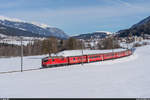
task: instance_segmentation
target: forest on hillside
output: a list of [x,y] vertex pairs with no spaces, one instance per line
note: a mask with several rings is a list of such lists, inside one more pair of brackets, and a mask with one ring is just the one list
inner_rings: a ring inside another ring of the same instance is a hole
[[136,36],[140,36],[144,37],[147,35],[145,34],[150,35],[150,21],[148,22],[143,24],[136,27],[132,27],[129,29],[127,29],[119,31],[120,34],[118,35],[121,37],[128,37],[129,35]]

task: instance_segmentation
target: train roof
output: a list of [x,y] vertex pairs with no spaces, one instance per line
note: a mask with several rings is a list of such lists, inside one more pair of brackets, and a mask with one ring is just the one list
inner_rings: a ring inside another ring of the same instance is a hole
[[[82,50],[67,50],[57,53],[57,56],[61,56],[66,57],[75,56],[88,55],[93,55],[91,54],[95,55],[93,54],[99,54],[110,53],[113,51],[111,50],[83,50],[83,54],[82,55]],[[114,49],[113,52],[119,52],[124,51],[127,49]]]
[[48,56],[42,59],[51,59],[60,58],[64,58],[64,56]]

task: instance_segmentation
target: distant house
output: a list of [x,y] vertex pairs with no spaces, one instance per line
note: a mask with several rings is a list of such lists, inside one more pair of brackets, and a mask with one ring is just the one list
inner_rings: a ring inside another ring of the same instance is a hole
[[133,37],[134,41],[142,41],[143,39],[143,37],[139,37],[135,36]]

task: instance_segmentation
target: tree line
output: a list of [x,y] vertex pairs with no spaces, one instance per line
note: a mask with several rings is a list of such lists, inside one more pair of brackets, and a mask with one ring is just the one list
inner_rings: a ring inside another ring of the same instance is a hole
[[[49,37],[51,38],[47,38],[43,40],[36,40],[32,43],[28,43],[27,45],[23,45],[23,55],[26,56],[36,55],[49,54],[50,57],[52,53],[56,54],[58,52],[65,50],[72,50],[81,49],[85,49],[85,45],[81,40],[73,38],[72,37],[66,40],[62,40],[54,37]],[[4,43],[0,43],[0,56],[20,56],[21,52],[21,47],[20,45],[8,44]],[[111,49],[120,48],[120,46],[117,39],[116,38],[108,37],[110,38],[106,38],[100,41],[99,42],[96,46],[97,46],[99,50],[107,49]]]
[[[38,55],[47,54],[52,55],[50,54],[55,53],[65,50],[70,50],[81,49],[82,47],[83,46],[81,41],[74,38],[70,38],[66,40],[62,40],[54,37],[52,37],[42,40],[35,40],[34,43],[28,43],[27,45],[23,45],[23,55],[25,56]],[[4,43],[0,43],[0,56],[20,56],[21,50],[21,46],[19,45],[10,44]]]

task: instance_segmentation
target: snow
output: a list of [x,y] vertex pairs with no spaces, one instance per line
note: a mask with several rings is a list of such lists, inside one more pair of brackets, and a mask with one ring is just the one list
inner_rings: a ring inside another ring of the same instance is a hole
[[0,16],[0,20],[4,20],[2,21],[6,20],[16,22],[25,22],[19,19],[6,17],[4,16]]
[[[28,22],[15,18],[11,18],[3,16],[0,16],[0,20],[4,20],[3,21],[5,20],[15,22],[29,23],[36,25],[42,28],[44,28],[53,27],[45,24],[41,24],[36,22]],[[26,30],[24,29],[20,28],[22,29],[20,30]]]
[[24,31],[26,31],[26,29],[22,28],[17,28]]
[[[1,64],[0,68],[0,72],[12,71],[16,70],[14,71],[19,70],[20,70],[21,62],[20,64],[21,60],[21,57],[10,57],[8,58],[0,58],[0,64]],[[41,59],[49,55],[40,55],[38,56],[29,56],[23,57],[23,68],[24,70],[29,69],[37,68],[41,68]],[[6,62],[8,63],[3,63]]]
[[125,48],[129,48],[129,49],[133,47],[135,43],[136,44],[137,43],[142,45],[144,43],[150,44],[150,40],[144,40],[140,41],[135,41],[131,43],[128,44],[123,42],[120,43],[120,46]]
[[[21,41],[17,40],[0,40],[0,43],[5,43],[10,44],[19,45],[20,46],[21,45]],[[25,44],[25,46],[29,43],[34,43],[34,40],[24,40],[22,42],[24,46]]]
[[[0,37],[4,38],[5,39],[1,39],[0,42],[1,43],[5,43],[10,44],[19,45],[20,47],[21,43],[20,36],[9,36],[1,34],[0,33]],[[34,41],[39,40],[43,40],[46,38],[32,37],[23,37],[22,35],[23,41],[22,42],[24,46],[25,44],[25,46],[30,43],[34,43]]]
[[35,22],[30,22],[33,24],[42,28],[46,28],[45,29],[49,27],[53,27],[45,24],[40,23],[42,24]]
[[[17,45],[21,45],[21,42],[17,40],[13,40],[7,41],[0,40],[0,43],[4,43]],[[29,43],[33,43],[35,41],[22,41],[23,45],[25,45],[25,46]]]
[[8,37],[5,35],[0,33],[0,37],[4,38],[2,37]]
[[[83,67],[81,64],[77,65],[63,66],[65,67],[50,68],[39,70],[14,73],[4,74],[0,74],[0,94],[1,98],[148,98],[150,95],[150,77],[149,79],[150,71],[149,63],[150,53],[150,46],[149,45],[141,47],[138,47],[134,54],[131,56],[119,59],[105,61],[93,63],[84,64]],[[3,67],[11,68],[11,66],[18,67],[19,70],[19,63],[16,61],[20,61],[18,56],[14,58],[0,58],[0,64],[1,64],[0,68]],[[24,58],[24,60],[29,60],[24,62],[24,68],[31,67],[31,66],[36,67],[40,67],[40,59],[45,56],[32,56]],[[7,64],[6,61],[10,61]]]
[[97,31],[95,32],[106,33],[108,35],[112,34],[112,32],[104,31]]

